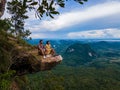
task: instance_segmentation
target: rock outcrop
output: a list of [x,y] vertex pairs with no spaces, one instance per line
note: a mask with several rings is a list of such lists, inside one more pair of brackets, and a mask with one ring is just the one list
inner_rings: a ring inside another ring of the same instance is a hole
[[40,65],[41,63],[40,67],[41,65],[41,70],[50,70],[51,69],[62,61],[62,59],[61,55],[59,55],[57,56],[49,57],[41,59],[40,62],[41,62]]
[[49,70],[56,66],[58,64],[62,61],[62,57],[60,55],[56,56],[46,57],[48,58],[43,58],[43,56],[38,55],[38,50],[37,48],[26,43],[27,44],[23,44],[17,41],[20,41],[12,37],[10,37],[5,40],[2,38],[0,38],[0,61],[2,64],[0,66],[0,73],[3,73],[8,71],[9,70],[14,70],[16,71],[16,75],[22,75],[26,74],[33,73],[41,71]]
[[52,57],[54,56],[50,57],[44,58],[41,56],[37,56],[37,58],[33,55],[30,53],[20,52],[15,54],[14,53],[13,60],[14,60],[13,63],[10,68],[11,69],[16,71],[16,75],[22,75],[30,73],[34,73],[39,71],[43,71],[52,69],[54,67],[62,61],[62,57],[60,55],[56,56]]

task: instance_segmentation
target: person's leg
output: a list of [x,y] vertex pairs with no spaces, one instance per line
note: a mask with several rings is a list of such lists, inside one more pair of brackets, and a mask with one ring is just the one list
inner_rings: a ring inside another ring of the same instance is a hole
[[53,49],[52,48],[50,54],[53,55],[55,55],[55,50]]
[[44,51],[42,50],[40,50],[38,51],[39,55],[45,55]]
[[45,53],[42,49],[42,55],[45,55]]
[[45,49],[45,55],[48,55],[49,54],[47,49],[46,51]]

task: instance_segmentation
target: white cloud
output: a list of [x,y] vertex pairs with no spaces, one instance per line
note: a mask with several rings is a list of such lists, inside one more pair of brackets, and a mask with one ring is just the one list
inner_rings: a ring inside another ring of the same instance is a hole
[[35,39],[42,38],[47,38],[48,35],[44,33],[33,33],[29,36]]
[[49,39],[55,39],[58,38],[56,39],[60,38],[60,36],[55,34],[45,33],[47,32],[41,32],[43,33],[39,32],[41,33],[33,33],[29,36],[32,37],[34,39],[42,38],[46,39],[44,38]]
[[87,38],[91,39],[89,38],[120,38],[120,29],[110,28],[112,29],[106,29],[96,30],[82,31],[78,32],[74,32],[68,33],[67,37],[68,36],[70,38],[85,38],[83,39]]
[[120,1],[111,1],[101,4],[96,5],[91,7],[89,7],[86,9],[82,11],[74,11],[74,10],[70,12],[64,13],[60,15],[54,19],[50,20],[46,20],[42,21],[39,25],[39,30],[44,30],[55,31],[68,27],[78,24],[82,23],[89,20],[93,20],[95,19],[104,17],[113,15],[118,14],[120,14]]

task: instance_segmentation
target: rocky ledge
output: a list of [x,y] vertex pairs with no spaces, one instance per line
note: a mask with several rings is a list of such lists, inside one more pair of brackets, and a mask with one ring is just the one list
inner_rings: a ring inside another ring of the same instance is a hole
[[18,53],[13,56],[14,60],[10,68],[11,69],[16,71],[16,75],[22,75],[26,74],[33,73],[41,71],[49,70],[56,66],[58,64],[62,61],[62,59],[61,55],[53,56],[45,58],[44,58],[41,56],[37,56],[37,58],[33,55],[29,53],[20,52],[22,53]]

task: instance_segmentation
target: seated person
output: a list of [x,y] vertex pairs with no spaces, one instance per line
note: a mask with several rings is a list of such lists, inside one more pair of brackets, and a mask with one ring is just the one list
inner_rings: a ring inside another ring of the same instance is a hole
[[43,40],[40,40],[39,42],[38,49],[38,53],[39,55],[43,55],[45,58],[45,48],[43,44]]
[[51,48],[51,46],[50,41],[47,41],[45,47],[45,54],[47,55],[51,55],[49,54],[54,55],[55,53],[55,52],[53,48]]

